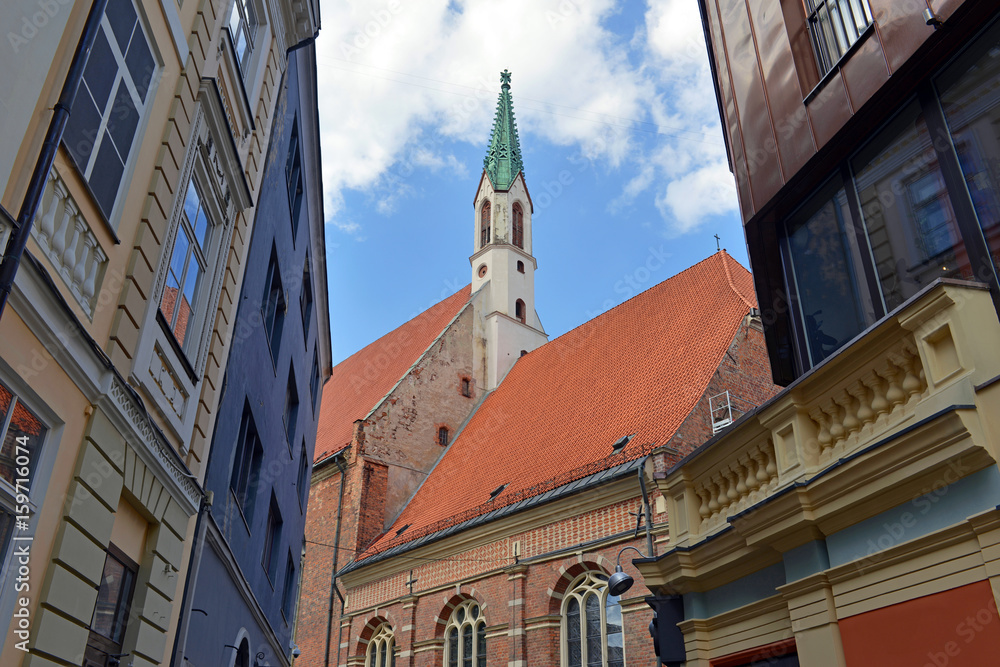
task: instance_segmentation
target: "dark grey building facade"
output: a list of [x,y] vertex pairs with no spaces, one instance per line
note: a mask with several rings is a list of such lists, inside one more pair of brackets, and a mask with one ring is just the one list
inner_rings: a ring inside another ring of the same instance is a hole
[[256,214],[209,459],[205,488],[211,504],[203,504],[172,661],[175,667],[227,666],[231,667],[288,666],[295,652],[293,635],[304,542],[304,526],[322,383],[330,374],[331,358],[318,119],[315,44],[310,42],[290,51],[279,94]]

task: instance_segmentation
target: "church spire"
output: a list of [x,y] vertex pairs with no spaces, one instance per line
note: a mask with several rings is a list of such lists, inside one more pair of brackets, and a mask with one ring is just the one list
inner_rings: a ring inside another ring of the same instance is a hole
[[505,69],[501,74],[501,88],[488,152],[484,162],[484,169],[495,191],[506,191],[511,187],[517,175],[523,168],[510,91],[511,73]]

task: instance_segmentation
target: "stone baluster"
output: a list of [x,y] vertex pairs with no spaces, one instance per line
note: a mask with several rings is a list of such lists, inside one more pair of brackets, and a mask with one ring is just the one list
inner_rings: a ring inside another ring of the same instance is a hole
[[78,211],[74,202],[67,197],[64,201],[63,214],[58,228],[53,235],[50,246],[55,257],[61,257],[66,247],[68,232],[71,220],[76,218]]
[[886,380],[888,384],[888,388],[885,396],[890,406],[890,411],[897,405],[903,403],[907,397],[901,386],[900,369],[888,358],[881,363],[880,373]]
[[86,243],[88,247],[86,255],[89,259],[85,278],[82,289],[82,293],[85,304],[89,305],[93,304],[93,299],[95,294],[97,275],[101,265],[105,262],[107,258],[93,236],[88,235],[86,239]]
[[877,416],[871,406],[870,391],[863,381],[857,380],[848,390],[857,401],[858,405],[856,416],[860,423],[861,427],[873,421]]
[[861,422],[858,417],[857,414],[859,408],[856,406],[857,400],[850,391],[845,389],[840,392],[840,398],[838,402],[844,407],[844,415],[843,426],[848,436],[852,434],[861,427]]
[[709,499],[709,508],[711,512],[711,518],[713,518],[719,513],[721,506],[718,501],[717,494],[715,490],[715,483],[714,478],[705,482],[705,486]]
[[810,409],[809,414],[812,419],[817,426],[817,439],[821,448],[820,456],[832,445],[832,437],[828,425],[828,419],[826,414],[817,406]]
[[890,404],[886,397],[886,384],[882,377],[873,371],[869,371],[864,374],[862,380],[866,386],[872,391],[873,397],[871,403],[871,408],[876,414],[876,419],[881,415],[889,412],[890,408]]
[[72,287],[79,289],[85,276],[84,271],[84,263],[86,258],[86,254],[81,258],[78,247],[81,236],[86,235],[86,224],[82,217],[77,217],[74,221],[74,228],[71,242],[66,249],[63,256],[63,264],[68,275],[68,279]]
[[821,406],[822,410],[830,417],[830,425],[829,430],[833,446],[836,445],[845,435],[845,431],[842,423],[841,410],[840,406],[832,399],[826,399]]
[[51,245],[52,237],[55,230],[55,218],[60,202],[65,202],[68,193],[63,183],[56,178],[53,171],[50,170],[49,181],[52,185],[53,193],[49,205],[45,210],[39,222],[38,229],[38,234],[43,245]]

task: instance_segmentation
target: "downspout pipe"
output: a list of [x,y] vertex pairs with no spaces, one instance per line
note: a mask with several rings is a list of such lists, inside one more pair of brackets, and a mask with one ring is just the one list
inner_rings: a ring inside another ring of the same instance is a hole
[[[336,584],[336,574],[338,570],[338,561],[345,486],[346,486],[346,469],[343,454],[339,454],[335,460],[340,472],[340,495],[335,532],[333,563],[331,569],[331,585],[329,599],[328,618],[324,667],[330,667],[330,660],[333,616],[334,610],[334,594],[340,599],[342,614],[344,609],[344,600]],[[339,626],[337,647],[339,664],[339,650],[342,639],[342,626]]]
[[649,558],[655,557],[653,540],[651,530],[652,522],[650,506],[644,478],[645,466],[651,454],[647,454],[643,459],[638,469],[638,473],[643,505],[646,542],[646,550]]
[[90,10],[59,98],[53,109],[53,114],[48,127],[39,156],[32,173],[16,222],[16,226],[4,252],[0,270],[0,318],[2,318],[29,235],[32,223],[42,198],[45,186],[61,141],[99,29],[108,0],[95,0]]
[[196,522],[192,552],[192,556],[189,562],[187,575],[182,596],[181,607],[175,638],[173,654],[170,664],[174,667],[184,667],[190,621],[192,599],[200,568],[208,524],[208,515],[211,511],[214,498],[214,492],[210,490],[205,492],[202,498]]

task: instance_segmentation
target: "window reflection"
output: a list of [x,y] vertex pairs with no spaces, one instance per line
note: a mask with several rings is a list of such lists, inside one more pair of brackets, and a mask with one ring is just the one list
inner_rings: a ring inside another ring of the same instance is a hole
[[995,266],[1000,266],[1000,202],[997,197],[1000,190],[1000,137],[997,129],[1000,125],[1000,23],[998,23],[963,57],[938,77],[937,84],[941,91],[941,104],[949,126],[968,190]]
[[870,244],[876,271],[887,310],[891,310],[938,277],[971,278],[971,269],[966,251],[960,237],[953,208],[923,116],[917,103],[913,101],[852,161],[861,209]]
[[815,198],[788,221],[788,251],[803,331],[811,365],[817,364],[850,340],[875,318],[871,306],[863,308],[855,276],[856,252],[851,250],[854,245],[848,231],[853,235],[845,192],[838,182],[832,182],[818,193]]

